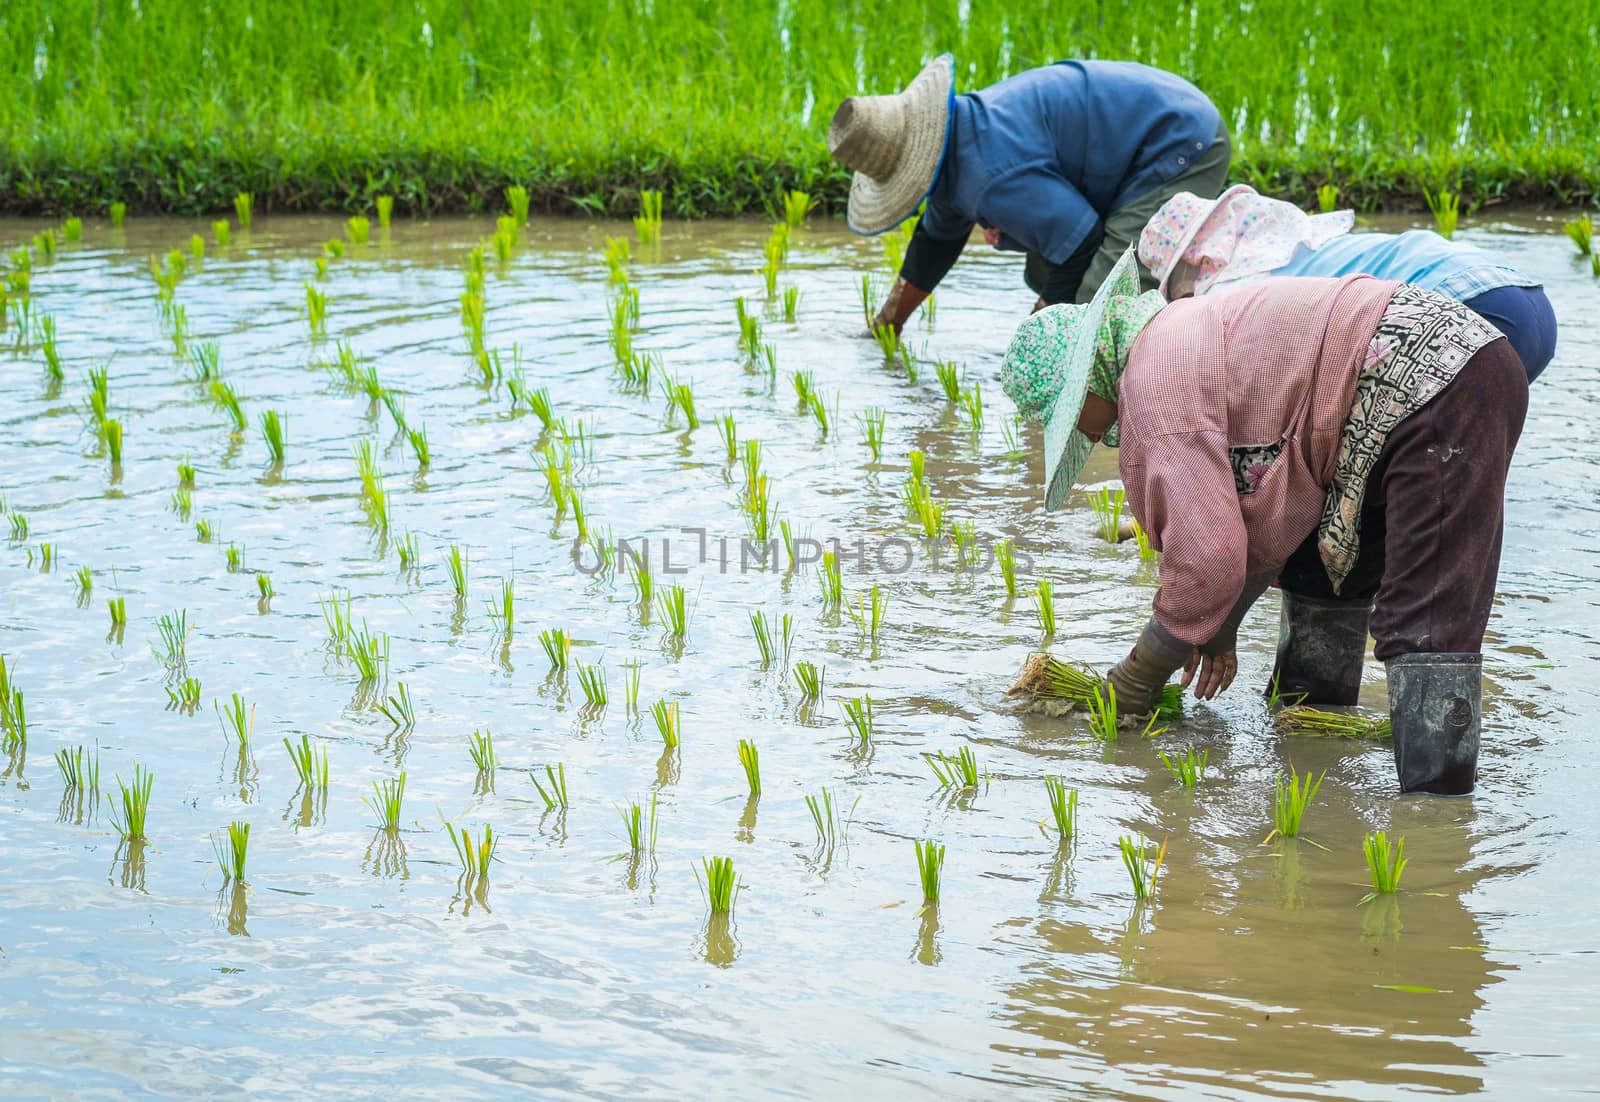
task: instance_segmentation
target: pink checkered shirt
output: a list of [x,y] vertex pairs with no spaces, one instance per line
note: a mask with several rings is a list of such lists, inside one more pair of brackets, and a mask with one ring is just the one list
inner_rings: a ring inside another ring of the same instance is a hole
[[[1340,451],[1341,435],[1368,345],[1398,283],[1353,275],[1342,279],[1282,278],[1253,282],[1167,305],[1138,336],[1119,386],[1120,467],[1129,506],[1162,555],[1154,613],[1159,624],[1178,640],[1197,645],[1210,640],[1240,594],[1246,574],[1277,569],[1318,526]],[[1229,449],[1279,444],[1282,451],[1250,494],[1238,493]]]

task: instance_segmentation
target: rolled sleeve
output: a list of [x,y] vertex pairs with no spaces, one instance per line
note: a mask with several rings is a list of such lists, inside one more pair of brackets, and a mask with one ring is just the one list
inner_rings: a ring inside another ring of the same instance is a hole
[[1100,224],[1100,216],[1079,191],[1056,170],[1042,166],[1033,166],[1002,174],[994,179],[981,197],[978,212],[980,220],[997,228],[1028,251],[1037,253],[1053,265],[1065,265]]
[[1207,431],[1164,436],[1148,443],[1142,464],[1124,464],[1122,474],[1131,507],[1160,553],[1159,585],[1153,608],[1156,623],[1175,640],[1197,647],[1211,640],[1228,617],[1245,586],[1248,539],[1237,496],[1225,434]]

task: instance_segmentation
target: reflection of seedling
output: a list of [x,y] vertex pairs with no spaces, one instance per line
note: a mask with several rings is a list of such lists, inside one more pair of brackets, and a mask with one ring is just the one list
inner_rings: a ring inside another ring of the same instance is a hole
[[847,725],[861,746],[866,746],[871,742],[874,731],[874,718],[873,703],[869,695],[859,698],[852,698],[841,702]]
[[1048,578],[1042,578],[1037,581],[1034,595],[1037,617],[1043,633],[1047,638],[1053,637],[1056,631],[1056,617],[1053,593],[1053,584]]
[[1068,846],[1075,844],[1078,832],[1077,808],[1079,792],[1075,789],[1067,790],[1064,778],[1057,776],[1046,776],[1045,783],[1053,825],[1061,845]]
[[738,746],[738,756],[747,780],[750,796],[757,796],[761,795],[761,785],[758,747],[752,740],[740,739]]
[[1166,752],[1160,752],[1158,756],[1176,781],[1184,787],[1194,789],[1203,778],[1208,758],[1208,751],[1202,751],[1197,755],[1193,747],[1188,747],[1181,757],[1175,753],[1169,756]]
[[1397,891],[1399,881],[1408,861],[1403,856],[1404,836],[1396,838],[1392,846],[1384,830],[1367,833],[1363,842],[1363,849],[1374,890],[1361,899],[1361,903],[1369,902],[1380,894],[1391,894]]
[[191,676],[183,679],[172,685],[166,687],[170,707],[192,713],[199,705],[201,694],[201,683],[199,679]]
[[959,790],[976,789],[982,781],[987,781],[987,773],[981,770],[974,753],[970,747],[962,746],[952,758],[943,751],[933,754],[923,754],[941,787]]
[[920,883],[923,893],[925,904],[936,904],[940,896],[940,885],[945,854],[945,845],[932,840],[914,841]]
[[659,700],[652,705],[652,714],[664,744],[668,749],[680,745],[679,706],[678,701]]
[[822,694],[825,677],[825,667],[819,667],[809,661],[802,660],[794,665],[794,675],[803,697],[809,700],[819,699]]
[[1154,861],[1150,861],[1145,836],[1141,833],[1136,839],[1126,835],[1119,837],[1118,843],[1125,866],[1129,873],[1136,900],[1143,903],[1152,898],[1166,851],[1166,842],[1162,841]]
[[1280,776],[1275,783],[1273,812],[1275,828],[1266,840],[1270,841],[1274,837],[1294,837],[1300,833],[1301,823],[1306,809],[1320,787],[1325,773],[1314,778],[1310,772],[1302,776],[1296,774],[1291,766],[1288,778]]
[[225,882],[240,884],[244,883],[251,825],[247,822],[235,821],[229,824],[226,838],[214,836],[212,840],[214,852]]
[[567,810],[570,805],[563,763],[557,763],[553,766],[548,763],[544,768],[547,788],[539,782],[537,775],[530,773],[530,779],[544,803],[547,810]]
[[1118,543],[1121,517],[1125,501],[1125,491],[1121,488],[1103,488],[1086,494],[1098,521],[1098,528],[1101,538],[1107,542]]
[[283,741],[294,765],[301,789],[307,792],[317,790],[326,791],[328,787],[329,770],[327,747],[312,744],[308,735],[303,734],[298,747],[286,737]]
[[146,838],[146,823],[150,799],[153,787],[153,774],[140,765],[136,765],[133,782],[130,786],[121,781],[120,775],[116,778],[120,793],[120,800],[111,800],[113,824],[124,842],[141,841]]
[[707,857],[702,859],[703,880],[699,869],[696,874],[712,914],[726,914],[731,912],[739,890],[732,857]]

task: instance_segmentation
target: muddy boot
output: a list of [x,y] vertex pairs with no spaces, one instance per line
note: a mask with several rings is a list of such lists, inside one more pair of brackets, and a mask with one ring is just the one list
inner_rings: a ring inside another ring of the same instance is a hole
[[1279,699],[1287,703],[1303,703],[1313,705],[1352,705],[1357,702],[1372,604],[1367,601],[1324,600],[1298,595],[1283,589],[1279,644],[1273,677],[1266,691],[1269,697],[1275,684]]
[[1395,761],[1401,792],[1419,792],[1440,795],[1464,795],[1473,791],[1480,736],[1481,658],[1478,654],[1448,653],[1421,653],[1398,656],[1386,664]]

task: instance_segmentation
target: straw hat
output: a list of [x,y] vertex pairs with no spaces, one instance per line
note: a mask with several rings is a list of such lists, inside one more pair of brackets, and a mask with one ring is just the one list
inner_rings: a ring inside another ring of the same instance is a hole
[[854,172],[847,208],[847,223],[852,231],[865,235],[880,234],[904,221],[932,189],[937,178],[948,139],[953,100],[953,56],[947,53],[930,62],[903,91],[895,95],[855,96],[844,99],[832,118],[828,138],[829,153]]
[[[1088,304],[1057,304],[1033,314],[1018,327],[1007,350],[1002,367],[1003,388],[1026,420],[1045,420],[1045,452],[1046,510],[1060,508],[1095,444],[1076,427],[1090,384],[1096,341],[1111,300],[1120,296],[1139,296],[1142,290],[1133,248],[1128,247]],[[1114,432],[1108,431],[1104,438],[1109,445],[1115,442]]]

